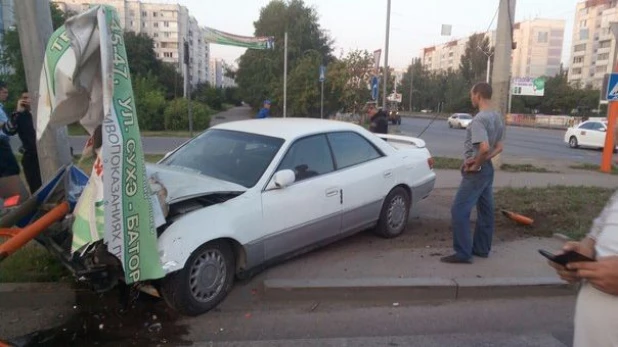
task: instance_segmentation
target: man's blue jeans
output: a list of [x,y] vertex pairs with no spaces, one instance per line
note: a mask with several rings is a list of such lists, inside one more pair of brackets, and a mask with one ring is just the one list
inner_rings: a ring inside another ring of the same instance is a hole
[[[451,209],[453,234],[453,246],[456,253],[457,257],[463,260],[468,260],[472,258],[472,254],[485,257],[490,253],[494,228],[494,208],[493,189],[494,169],[490,161],[486,161],[479,172],[471,173],[466,172],[462,173],[462,180]],[[475,231],[473,236],[470,229],[470,217],[473,206],[477,206],[477,218]]]

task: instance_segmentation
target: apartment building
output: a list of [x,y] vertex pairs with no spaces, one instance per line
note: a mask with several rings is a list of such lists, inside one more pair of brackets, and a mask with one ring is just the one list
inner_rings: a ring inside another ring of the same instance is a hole
[[236,85],[235,80],[224,75],[227,69],[232,67],[222,59],[211,59],[210,62],[210,68],[209,70],[210,74],[209,81],[210,85],[214,87],[221,88],[235,87]]
[[165,62],[174,64],[182,74],[186,74],[184,66],[184,41],[189,42],[190,80],[193,85],[207,81],[209,77],[209,65],[210,55],[209,44],[204,41],[202,31],[196,19],[190,15],[187,7],[176,4],[154,3],[149,3],[136,0],[53,0],[61,10],[66,11],[82,12],[88,9],[93,5],[102,4],[113,6],[118,12],[121,25],[125,31],[132,31],[138,33],[145,33],[154,40],[154,50],[157,58]]
[[[514,24],[513,39],[518,45],[512,54],[512,77],[524,77],[553,76],[559,71],[560,67],[563,43],[565,22],[561,20],[543,19],[535,19]],[[465,53],[466,47],[470,37],[453,40],[444,44],[424,48],[421,52],[421,63],[431,71],[446,71],[450,69],[454,71],[458,70],[461,58]],[[493,31],[484,35],[489,41],[490,46],[494,45],[496,33]]]
[[612,71],[616,49],[616,41],[610,28],[611,22],[618,22],[618,2],[614,0],[592,0],[579,2],[576,6],[575,20],[572,33],[573,37],[571,51],[571,56],[568,81],[581,86],[591,86],[598,89],[602,88],[604,76]]

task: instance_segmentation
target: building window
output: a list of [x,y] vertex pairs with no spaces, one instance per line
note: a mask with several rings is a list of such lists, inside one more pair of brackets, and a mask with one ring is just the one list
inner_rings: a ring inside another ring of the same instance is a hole
[[611,40],[607,40],[599,42],[599,48],[607,48],[611,47]]
[[610,59],[609,58],[609,53],[601,53],[603,54],[599,54],[597,58],[598,61],[602,61]]
[[574,52],[578,52],[585,51],[586,49],[586,44],[579,44],[575,46],[574,47]]
[[548,43],[549,32],[538,32],[537,38],[537,42],[540,43]]
[[602,65],[604,66],[597,66],[596,68],[596,72],[599,73],[605,73],[607,70],[607,65]]
[[164,21],[164,27],[169,27],[169,21]]
[[572,70],[572,74],[575,75],[580,75],[582,73],[582,69],[580,68],[573,68]]
[[170,33],[168,32],[164,32],[164,37],[169,38],[170,37]]
[[133,10],[131,10],[130,9],[129,14],[131,17],[135,17],[135,11]]
[[164,57],[167,58],[173,58],[173,53],[171,52],[164,52]]
[[142,17],[147,17],[147,12],[146,11],[142,11],[141,13]]
[[159,37],[158,33],[154,33],[153,36],[154,37]]
[[146,22],[142,21],[142,27],[145,28],[147,27]]
[[157,17],[157,12],[153,12],[153,17]]
[[584,57],[579,56],[581,57],[576,57],[573,59],[573,63],[576,64],[583,63],[584,59]]
[[158,22],[154,22],[154,24],[153,24],[155,28],[158,28],[159,27],[159,23]]
[[134,27],[134,21],[130,21],[130,26],[133,27]]
[[588,40],[589,38],[589,30],[586,28],[582,28],[584,29],[580,29],[579,34],[579,40]]

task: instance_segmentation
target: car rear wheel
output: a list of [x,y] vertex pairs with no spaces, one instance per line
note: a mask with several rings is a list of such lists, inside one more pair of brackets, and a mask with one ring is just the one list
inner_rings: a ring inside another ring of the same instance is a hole
[[575,136],[571,136],[569,140],[569,146],[572,148],[578,148],[578,141],[576,137]]
[[386,238],[393,238],[402,234],[405,230],[407,226],[409,216],[411,200],[407,190],[402,187],[396,187],[389,193],[384,202],[376,229],[376,233],[380,236]]
[[233,285],[235,264],[234,255],[229,243],[224,241],[213,241],[203,245],[193,252],[187,261],[183,269],[172,274],[163,279],[161,287],[162,296],[171,307],[183,315],[194,316],[202,314],[214,308],[227,296]]

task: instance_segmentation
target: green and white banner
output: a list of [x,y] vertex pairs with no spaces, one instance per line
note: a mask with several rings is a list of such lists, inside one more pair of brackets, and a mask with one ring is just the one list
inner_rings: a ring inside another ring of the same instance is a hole
[[205,27],[204,39],[206,42],[224,45],[228,45],[253,49],[272,49],[274,46],[274,37],[249,37],[236,35]]
[[45,60],[41,76],[37,128],[38,138],[44,131],[79,121],[91,136],[85,151],[91,151],[96,156],[91,176],[75,208],[74,216],[72,252],[86,252],[93,242],[103,239],[109,252],[122,262],[127,284],[165,276],[158,257],[157,240],[153,208],[161,208],[154,202],[146,174],[143,152],[122,29],[115,9],[109,6],[96,6],[83,13],[72,18],[52,35],[45,53]]

